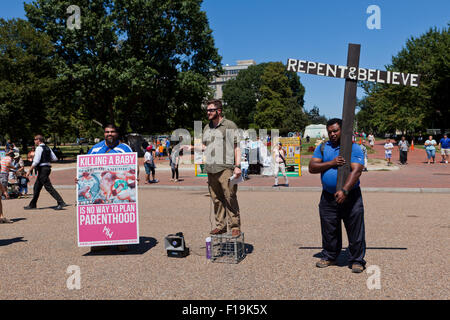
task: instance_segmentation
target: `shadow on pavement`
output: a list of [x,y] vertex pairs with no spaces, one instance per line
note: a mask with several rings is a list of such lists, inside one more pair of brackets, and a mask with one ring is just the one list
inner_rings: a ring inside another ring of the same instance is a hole
[[[407,248],[403,247],[366,247],[366,250],[407,250]],[[320,250],[323,248],[321,247],[299,247],[299,249],[304,250],[312,249],[316,249]]]
[[92,252],[88,252],[82,256],[94,256],[117,255],[130,255],[143,254],[150,250],[158,244],[158,242],[155,238],[149,237],[139,237],[139,244],[134,244],[128,245],[128,250],[124,252],[118,252],[117,245],[109,246],[104,251]]
[[[337,266],[342,267],[347,267],[348,265],[349,257],[348,248],[344,249],[344,251],[343,249],[337,259]],[[401,247],[367,247],[366,250],[407,250],[407,248]],[[320,250],[323,248],[319,247],[299,247],[300,250]],[[322,252],[318,252],[313,255],[313,257],[317,258],[321,258],[323,257]]]
[[5,239],[0,239],[0,246],[4,246],[14,244],[12,243],[22,242],[26,242],[29,240],[23,240],[23,237],[15,237],[17,238]]
[[9,219],[15,223],[16,222],[24,220],[28,220],[25,218],[16,218],[12,219]]
[[[31,211],[38,210],[54,209],[58,206],[56,205],[52,206],[44,207],[39,207],[32,209],[27,210],[31,212],[33,212]],[[55,210],[58,211],[63,211],[68,209],[65,209],[72,206],[71,204],[67,204],[67,206],[66,206],[61,210]]]

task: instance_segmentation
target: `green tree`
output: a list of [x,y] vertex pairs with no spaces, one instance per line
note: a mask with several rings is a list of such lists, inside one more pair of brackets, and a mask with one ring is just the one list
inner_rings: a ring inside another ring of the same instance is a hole
[[225,113],[226,117],[235,122],[240,128],[247,128],[254,122],[254,118],[256,111],[256,104],[261,98],[260,88],[261,86],[261,77],[267,64],[262,62],[261,64],[249,66],[248,68],[239,72],[236,78],[227,81],[223,87],[223,100],[225,104]]
[[[48,34],[64,63],[58,66],[58,76],[68,83],[66,95],[74,97],[71,103],[81,110],[80,116],[88,121],[94,119],[101,123],[114,122],[124,129],[142,132],[167,132],[179,126],[193,126],[193,119],[201,115],[201,103],[209,91],[208,82],[215,70],[220,71],[220,57],[217,53],[205,13],[200,10],[201,0],[69,0],[36,0],[25,6],[27,17],[37,29]],[[69,16],[66,11],[70,5],[78,5],[81,10],[81,29],[67,29],[66,21]]]
[[387,70],[409,73],[417,73],[421,75],[419,87],[410,87],[380,84],[361,84],[367,95],[357,104],[360,110],[357,115],[358,125],[370,128],[380,132],[394,132],[400,130],[405,133],[417,132],[427,128],[436,128],[447,129],[450,122],[450,111],[448,107],[450,103],[450,76],[450,42],[449,27],[442,30],[431,29],[426,33],[417,38],[412,37],[407,41],[405,46],[396,56],[392,57],[392,64],[387,66]]
[[223,98],[226,104],[225,111],[226,116],[235,121],[238,126],[244,128],[277,128],[284,134],[290,131],[299,131],[303,130],[307,120],[302,108],[304,103],[304,96],[305,90],[297,74],[293,72],[287,72],[285,67],[281,63],[270,62],[248,67],[248,69],[240,71],[235,79],[227,81],[223,88]]
[[[5,20],[0,18],[0,126],[2,135],[6,135],[14,141],[21,141],[25,150],[27,142],[31,142],[33,135],[38,133],[49,134],[53,129],[52,124],[47,121],[51,116],[50,107],[54,91],[57,85],[55,79],[54,66],[56,62],[54,49],[48,36],[37,31],[25,20],[19,19]],[[54,116],[54,122],[61,118]]]
[[326,124],[328,120],[327,120],[326,116],[320,114],[320,109],[316,106],[314,106],[311,110],[307,111],[306,114],[308,119],[308,123],[311,124]]

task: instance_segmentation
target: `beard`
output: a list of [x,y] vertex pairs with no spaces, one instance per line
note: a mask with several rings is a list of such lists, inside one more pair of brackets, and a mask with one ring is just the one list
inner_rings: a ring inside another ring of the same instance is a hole
[[219,116],[217,112],[213,113],[215,114],[208,120],[214,120],[218,118]]
[[115,143],[116,139],[113,137],[108,137],[105,139],[107,144],[110,145],[116,144]]

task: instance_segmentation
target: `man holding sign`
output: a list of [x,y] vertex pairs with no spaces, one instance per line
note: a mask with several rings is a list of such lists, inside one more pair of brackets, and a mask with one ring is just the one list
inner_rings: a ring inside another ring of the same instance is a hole
[[339,155],[342,123],[341,119],[330,119],[327,124],[327,129],[330,140],[316,148],[309,165],[309,172],[315,174],[320,172],[323,188],[319,208],[322,233],[322,258],[315,266],[322,268],[334,265],[341,251],[342,245],[341,218],[343,220],[347,232],[349,245],[349,265],[354,273],[361,273],[364,269],[365,263],[364,259],[365,251],[364,210],[361,192],[359,185],[359,178],[363,170],[364,160],[361,148],[356,144],[352,144],[351,161],[351,170],[341,190],[336,190],[338,172],[338,167],[345,164],[345,159]]
[[[137,176],[134,169],[120,172],[113,172],[106,170],[101,173],[99,181],[98,192],[101,195],[95,199],[94,204],[99,205],[105,203],[122,203],[127,202],[131,203],[136,202],[136,195],[130,189],[134,189],[139,175],[139,168],[137,165]],[[119,140],[119,134],[116,126],[112,124],[107,124],[104,129],[104,136],[105,140],[100,142],[95,145],[88,151],[88,155],[113,154],[124,154],[133,152],[129,146]],[[114,208],[119,208],[119,210],[124,210],[124,208],[137,208],[137,202],[135,207],[125,204],[110,206],[104,206],[103,218],[109,223],[118,223],[113,219],[117,218],[114,214]],[[90,199],[91,196],[87,189],[91,190],[90,183],[84,183],[79,192],[79,200],[81,195],[84,200],[86,193]],[[136,220],[137,212],[128,214],[123,214],[125,222]],[[110,229],[109,224],[104,226],[102,233],[106,234],[110,239],[113,233]],[[114,165],[127,164],[131,164],[126,160],[118,159],[114,160],[110,159],[109,165],[112,160]],[[91,247],[91,251],[99,251],[107,249],[107,245]],[[118,251],[127,251],[128,247],[125,245],[118,245]],[[90,176],[85,171],[82,177],[79,181],[83,179],[87,180]],[[106,163],[97,162],[96,166],[106,165]],[[97,220],[94,224],[100,220],[97,216]],[[87,158],[84,162],[88,164]],[[87,222],[93,224],[92,220]],[[86,224],[86,217],[83,222]],[[126,158],[131,160],[131,156]],[[82,218],[80,213],[80,223]],[[134,158],[136,163],[138,159]]]

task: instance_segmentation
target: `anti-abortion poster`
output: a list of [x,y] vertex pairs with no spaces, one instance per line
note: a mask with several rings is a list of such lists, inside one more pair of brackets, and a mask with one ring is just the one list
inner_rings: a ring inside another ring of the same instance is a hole
[[139,243],[138,208],[137,153],[116,153],[114,154],[83,155],[77,156],[77,214],[78,246],[89,246],[135,244]]

